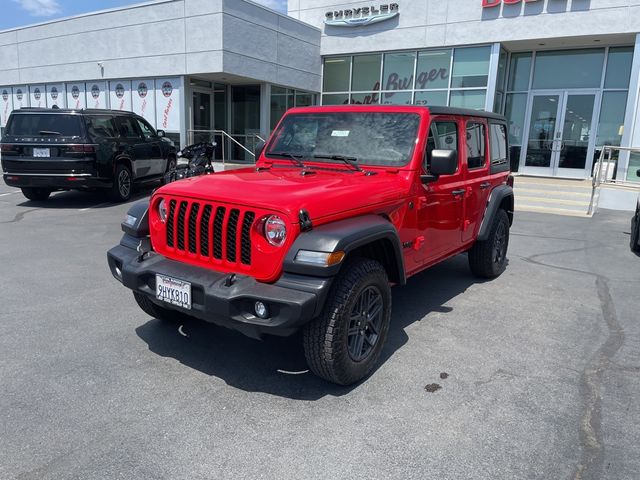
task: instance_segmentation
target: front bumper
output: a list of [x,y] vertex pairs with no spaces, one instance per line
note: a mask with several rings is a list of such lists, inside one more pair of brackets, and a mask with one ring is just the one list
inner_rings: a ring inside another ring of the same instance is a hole
[[79,175],[69,174],[36,174],[12,173],[3,173],[3,179],[8,186],[21,188],[28,187],[46,188],[54,190],[63,189],[79,189],[102,188],[110,188],[112,185],[112,180],[107,178],[102,178],[91,175],[77,174]]
[[[200,319],[234,329],[252,337],[259,337],[264,334],[286,336],[292,334],[320,313],[333,279],[284,274],[275,284],[260,283],[250,276],[236,275],[233,283],[229,285],[228,279],[230,275],[168,259],[154,252],[149,253],[140,261],[140,255],[135,249],[138,239],[126,234],[120,244],[107,253],[109,267],[114,277],[130,289],[146,296],[154,303],[166,309],[172,309]],[[156,273],[191,282],[192,309],[188,310],[157,300],[155,293]],[[270,318],[262,319],[254,315],[254,303],[259,300],[269,306]]]

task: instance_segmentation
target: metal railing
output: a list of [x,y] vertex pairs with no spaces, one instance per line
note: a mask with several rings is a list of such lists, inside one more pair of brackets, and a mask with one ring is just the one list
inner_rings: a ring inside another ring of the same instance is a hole
[[[640,186],[639,182],[630,181],[625,178],[620,179],[616,178],[619,157],[621,152],[640,153],[640,148],[634,148],[605,145],[595,149],[600,152],[593,171],[592,180],[592,189],[590,202],[588,212],[589,216],[593,213],[595,206],[596,193],[602,184],[608,184],[625,185],[637,187]],[[614,157],[614,153],[618,154]]]
[[223,130],[187,130],[187,141],[189,145],[201,142],[216,142],[217,146],[214,161],[221,161],[224,165],[227,161],[238,162],[255,162],[255,156],[254,152],[257,143],[266,141],[257,134],[230,134]]

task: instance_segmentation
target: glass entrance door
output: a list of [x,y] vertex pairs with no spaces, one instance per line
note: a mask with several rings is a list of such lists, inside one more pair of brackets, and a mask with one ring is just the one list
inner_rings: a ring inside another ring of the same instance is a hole
[[192,96],[193,126],[193,143],[212,141],[212,108],[211,95],[209,92],[193,91]]
[[531,93],[528,109],[528,122],[526,126],[526,145],[521,154],[520,171],[524,173],[571,178],[589,178],[595,143],[595,136],[592,131],[596,118],[595,109],[598,91],[550,91],[543,93]]

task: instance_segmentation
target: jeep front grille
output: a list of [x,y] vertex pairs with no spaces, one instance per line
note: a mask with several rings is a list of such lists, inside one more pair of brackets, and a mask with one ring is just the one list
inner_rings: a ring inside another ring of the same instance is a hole
[[219,263],[251,265],[252,249],[250,233],[256,216],[255,212],[208,203],[186,200],[177,200],[171,199],[169,204],[166,227],[166,245],[176,253],[182,255],[198,255]]

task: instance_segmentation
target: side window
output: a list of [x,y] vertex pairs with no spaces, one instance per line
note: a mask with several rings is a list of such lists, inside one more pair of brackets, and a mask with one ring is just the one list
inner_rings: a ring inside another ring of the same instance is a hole
[[466,131],[467,159],[468,169],[474,169],[485,167],[486,161],[485,134],[485,128],[484,124],[471,122],[467,122]]
[[116,128],[115,123],[112,117],[104,116],[86,116],[86,122],[88,133],[94,138],[112,138],[116,136]]
[[425,172],[429,172],[431,161],[431,155],[434,150],[457,150],[458,141],[457,124],[452,121],[436,121],[431,124],[427,141],[427,149],[425,157],[424,166]]
[[507,156],[507,145],[506,126],[502,124],[490,124],[490,148],[491,150],[490,154],[492,167],[495,166],[507,164],[508,159]]
[[139,139],[140,135],[134,122],[134,118],[124,117],[118,117],[117,121],[118,125],[118,129],[120,137],[135,139]]
[[152,127],[150,127],[146,122],[139,120],[141,119],[136,119],[137,122],[145,138],[148,139],[155,137],[156,135]]

